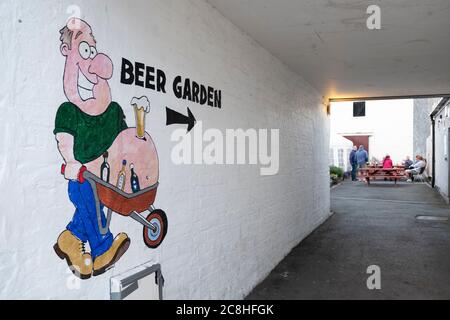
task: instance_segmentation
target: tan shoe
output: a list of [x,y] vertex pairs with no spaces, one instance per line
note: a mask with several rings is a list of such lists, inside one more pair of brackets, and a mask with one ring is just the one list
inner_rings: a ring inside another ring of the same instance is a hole
[[130,239],[128,237],[126,233],[119,233],[115,238],[110,248],[106,252],[99,256],[95,258],[93,269],[94,267],[93,275],[97,276],[103,273],[113,266],[115,262],[117,262],[121,257],[125,253],[129,247],[130,243]]
[[54,246],[54,249],[57,255],[62,259],[66,259],[67,262],[70,268],[75,275],[82,279],[86,279],[90,278],[92,273],[93,267],[92,259],[90,254],[85,252],[84,243],[76,237],[69,231],[65,229],[59,236],[57,242]]

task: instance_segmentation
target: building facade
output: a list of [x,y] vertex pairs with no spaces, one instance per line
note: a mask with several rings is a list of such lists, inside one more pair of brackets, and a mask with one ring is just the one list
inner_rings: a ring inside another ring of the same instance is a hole
[[334,166],[339,167],[346,172],[351,171],[351,166],[349,160],[350,153],[352,149],[353,145],[352,141],[349,140],[339,135],[335,134],[330,136],[330,151],[329,158],[330,156],[329,162],[330,166]]
[[[363,145],[369,154],[369,160],[381,162],[384,157],[389,154],[395,164],[399,164],[408,156],[412,157],[413,151],[413,110],[414,102],[410,99],[403,100],[388,100],[366,101],[365,103],[341,102],[332,102],[331,107],[330,132],[331,141],[337,141],[339,136],[351,141],[355,146]],[[330,151],[336,153],[337,149]]]
[[432,175],[432,125],[430,116],[433,110],[441,99],[439,98],[428,98],[424,99],[414,99],[413,141],[413,155],[422,155],[427,161],[427,166],[425,170],[425,175],[429,177]]
[[442,98],[434,106],[432,113],[432,117],[434,120],[434,129],[432,125],[430,130],[434,131],[435,140],[431,150],[434,150],[434,165],[433,176],[434,185],[446,202],[449,202],[450,195],[449,186],[450,171],[449,158],[450,116],[450,98]]

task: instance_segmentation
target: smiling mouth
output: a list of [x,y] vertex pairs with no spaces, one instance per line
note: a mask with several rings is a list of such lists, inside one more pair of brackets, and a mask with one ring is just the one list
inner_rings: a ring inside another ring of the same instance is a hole
[[95,84],[88,80],[86,76],[82,73],[81,69],[79,69],[78,76],[78,82],[77,86],[79,95],[82,100],[85,101],[89,100],[94,98],[93,89]]

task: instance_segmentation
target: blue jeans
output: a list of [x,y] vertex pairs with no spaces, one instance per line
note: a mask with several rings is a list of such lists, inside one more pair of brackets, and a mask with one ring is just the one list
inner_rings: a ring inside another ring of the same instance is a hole
[[352,169],[351,173],[352,181],[355,181],[356,180],[356,176],[358,167],[357,163],[353,163],[355,164],[352,164]]
[[[83,242],[88,242],[91,249],[91,254],[93,259],[107,251],[111,247],[113,240],[113,236],[109,230],[104,236],[101,234],[98,226],[96,210],[94,194],[89,182],[86,181],[82,184],[76,181],[69,181],[68,190],[69,197],[76,209],[71,222],[67,225],[67,229],[75,236]],[[101,205],[101,219],[104,227],[106,220],[103,210],[103,205]]]

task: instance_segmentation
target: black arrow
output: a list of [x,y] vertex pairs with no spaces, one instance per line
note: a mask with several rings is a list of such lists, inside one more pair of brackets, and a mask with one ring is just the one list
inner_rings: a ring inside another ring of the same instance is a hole
[[196,119],[188,107],[187,109],[188,113],[188,117],[182,114],[167,107],[166,108],[166,126],[174,124],[188,124],[187,131],[188,132],[193,128],[196,122]]

